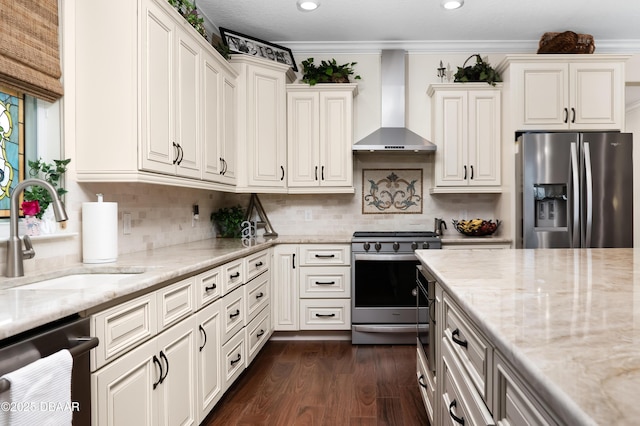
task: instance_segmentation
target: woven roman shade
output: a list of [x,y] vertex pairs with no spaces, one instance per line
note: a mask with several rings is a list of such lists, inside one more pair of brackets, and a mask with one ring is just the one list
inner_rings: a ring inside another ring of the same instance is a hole
[[58,5],[57,0],[0,0],[0,84],[5,85],[33,96],[51,102],[58,100],[63,94],[63,89],[60,81],[61,73],[58,34]]

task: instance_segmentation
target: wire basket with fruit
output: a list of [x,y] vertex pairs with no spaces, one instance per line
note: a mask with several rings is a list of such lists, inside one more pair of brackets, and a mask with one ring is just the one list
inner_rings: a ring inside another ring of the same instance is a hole
[[477,218],[470,220],[457,220],[453,219],[452,222],[457,231],[467,236],[483,236],[492,235],[496,231],[500,224],[500,220],[485,220]]

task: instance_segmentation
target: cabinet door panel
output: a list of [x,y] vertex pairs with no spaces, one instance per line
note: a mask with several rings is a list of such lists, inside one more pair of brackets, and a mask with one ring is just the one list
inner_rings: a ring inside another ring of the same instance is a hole
[[523,72],[523,110],[522,121],[524,129],[538,129],[545,128],[550,130],[566,128],[568,117],[568,89],[567,85],[568,71],[566,64],[537,64],[533,66],[528,66]]
[[500,148],[501,138],[500,118],[501,112],[500,91],[475,91],[469,93],[469,114],[468,175],[469,186],[500,185],[500,172],[501,152]]
[[173,54],[175,47],[175,24],[164,12],[151,2],[145,2],[149,5],[143,20],[142,37],[143,37],[142,48],[143,55],[142,62],[142,133],[143,155],[141,168],[171,174],[175,174],[175,166],[173,162],[178,152],[174,147],[175,119],[173,115],[174,100],[174,77]]
[[279,331],[297,331],[299,328],[299,320],[298,316],[299,308],[298,296],[299,292],[298,283],[299,258],[297,245],[276,245],[273,252],[274,258],[273,266],[274,270],[273,279],[272,314],[274,330]]
[[160,371],[158,365],[153,363],[153,357],[157,343],[153,340],[133,350],[104,368],[91,375],[92,393],[92,424],[99,425],[133,425],[153,426],[158,424],[156,404],[153,386],[160,379]]
[[625,95],[619,89],[625,85],[621,82],[622,70],[622,65],[618,64],[572,64],[570,68],[570,104],[572,108],[571,115],[571,127],[577,129],[620,129],[616,125],[620,122],[623,114],[619,105],[619,99]]
[[159,425],[187,425],[196,424],[195,404],[196,378],[196,365],[195,352],[196,348],[195,335],[196,322],[194,315],[161,334],[158,338],[158,352],[165,369],[165,378],[156,390],[159,391]]
[[177,107],[174,112],[176,121],[176,143],[180,145],[177,173],[182,176],[200,178],[201,153],[199,140],[200,134],[200,71],[201,66],[200,49],[196,41],[181,31],[177,31],[177,42],[176,69]]
[[220,148],[222,133],[222,113],[220,109],[220,99],[222,94],[220,90],[222,77],[217,65],[217,61],[205,54],[204,58],[203,77],[203,101],[202,105],[203,109],[203,158],[202,175],[204,179],[216,181],[220,180],[222,169],[222,164]]
[[318,93],[288,93],[288,168],[288,186],[317,186],[319,182],[319,161],[318,157],[319,143],[319,130],[318,113],[319,97]]
[[198,382],[197,395],[197,400],[198,422],[202,422],[223,394],[221,365],[221,350],[222,346],[221,333],[221,301],[219,300],[205,308],[197,314],[198,338],[196,339],[197,345]]
[[251,76],[251,82],[253,93],[250,106],[249,116],[253,115],[254,128],[249,130],[254,133],[249,138],[254,142],[248,151],[250,172],[250,184],[257,186],[272,185],[285,187],[286,177],[283,172],[286,160],[286,145],[280,142],[286,140],[285,117],[286,106],[284,82],[281,76],[255,69]]
[[352,185],[353,166],[352,161],[352,121],[350,112],[352,108],[353,97],[352,93],[320,93],[320,100],[320,140],[320,172],[319,181],[321,186],[348,186]]
[[224,163],[224,172],[223,176],[224,182],[234,184],[237,177],[237,148],[236,150],[237,138],[236,130],[237,122],[236,118],[237,104],[237,89],[235,79],[225,75],[223,82],[223,102],[222,121],[224,125],[221,137],[221,152]]
[[468,146],[466,142],[468,137],[467,117],[467,94],[463,92],[456,92],[452,93],[437,93],[436,122],[441,124],[438,128],[438,133],[436,140],[443,159],[436,164],[436,185],[441,186],[466,184],[467,166]]

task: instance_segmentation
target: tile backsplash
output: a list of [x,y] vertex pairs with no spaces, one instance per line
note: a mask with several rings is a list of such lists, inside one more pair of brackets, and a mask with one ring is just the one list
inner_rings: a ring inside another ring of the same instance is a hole
[[[495,206],[498,195],[439,194],[431,195],[428,190],[432,185],[433,155],[386,154],[362,154],[354,156],[354,178],[355,194],[303,195],[258,194],[274,230],[281,235],[326,235],[347,236],[358,230],[433,230],[435,216],[443,218],[449,227],[444,235],[455,235],[450,219],[479,217],[494,218]],[[118,251],[119,255],[210,238],[214,237],[214,229],[209,219],[211,212],[221,207],[239,204],[245,208],[249,202],[250,194],[237,194],[139,183],[79,184],[71,182],[66,185],[69,190],[65,200],[70,219],[66,231],[68,235],[53,239],[34,239],[35,258],[24,262],[26,273],[78,263],[82,261],[81,232],[81,208],[83,202],[94,201],[98,192],[104,194],[104,201],[118,202]],[[423,207],[421,214],[362,214],[362,169],[387,169],[423,169]],[[131,234],[123,235],[123,213],[131,214]],[[0,262],[3,276],[6,262],[6,248],[4,242],[0,247]],[[199,205],[199,220],[192,220],[193,204]]]

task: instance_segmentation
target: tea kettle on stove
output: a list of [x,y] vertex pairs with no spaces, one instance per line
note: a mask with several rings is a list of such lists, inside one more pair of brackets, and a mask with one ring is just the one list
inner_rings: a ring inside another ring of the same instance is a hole
[[437,236],[442,236],[443,234],[443,229],[441,228],[447,229],[447,226],[443,218],[435,218],[434,223],[434,231]]

